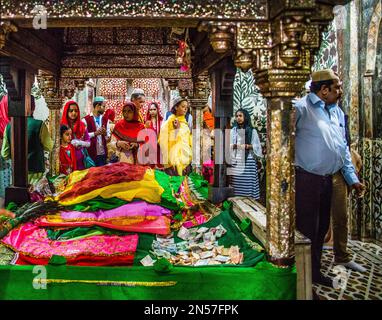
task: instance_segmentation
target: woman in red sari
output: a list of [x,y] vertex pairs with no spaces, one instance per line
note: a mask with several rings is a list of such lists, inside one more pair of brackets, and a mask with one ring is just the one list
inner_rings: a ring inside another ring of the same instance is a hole
[[84,162],[84,154],[83,149],[90,147],[90,138],[84,123],[80,120],[80,112],[78,104],[75,101],[71,100],[65,104],[61,121],[61,125],[65,125],[72,129],[72,139],[71,143],[75,148],[76,166],[76,170],[81,170],[85,169]]
[[110,146],[115,152],[120,162],[124,162],[133,164],[137,164],[137,155],[138,149],[140,144],[144,143],[144,141],[138,141],[138,135],[141,130],[146,129],[143,123],[139,121],[139,111],[133,103],[127,102],[123,107],[123,119],[119,120],[116,124],[114,128],[111,140]]
[[155,142],[157,152],[156,165],[158,167],[162,167],[161,162],[161,154],[159,146],[157,142],[157,140],[159,136],[160,129],[162,124],[163,118],[160,107],[159,107],[158,103],[157,103],[153,101],[149,105],[146,116],[145,123],[145,127],[154,131],[155,133]]

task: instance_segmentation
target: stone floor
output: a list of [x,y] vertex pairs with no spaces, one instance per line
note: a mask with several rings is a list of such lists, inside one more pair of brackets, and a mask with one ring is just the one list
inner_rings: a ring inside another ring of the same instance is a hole
[[332,249],[324,249],[323,254],[322,268],[324,274],[333,278],[337,279],[337,289],[335,289],[319,285],[314,285],[316,292],[322,300],[382,300],[382,248],[376,244],[370,243],[366,243],[359,241],[349,241],[348,245],[348,249],[351,253],[354,260],[368,270],[364,273],[360,273],[355,271],[340,269],[333,264],[333,253]]

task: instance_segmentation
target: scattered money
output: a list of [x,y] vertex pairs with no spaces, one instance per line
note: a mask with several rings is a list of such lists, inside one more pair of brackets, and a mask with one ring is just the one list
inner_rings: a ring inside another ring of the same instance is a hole
[[186,240],[189,238],[190,234],[189,230],[186,228],[182,226],[179,231],[177,236],[181,239]]
[[[192,228],[188,229],[182,226],[176,236],[184,241],[176,243],[174,237],[161,236],[157,235],[157,239],[153,241],[151,253],[158,258],[164,257],[169,260],[172,264],[177,265],[202,266],[210,265],[231,264],[240,264],[243,260],[243,255],[238,246],[232,246],[229,248],[219,245],[217,239],[221,238],[227,231],[222,225],[212,228],[203,227],[197,228]],[[145,265],[152,265],[154,260],[149,256],[141,260],[141,263]]]
[[206,227],[202,227],[198,229],[197,232],[198,233],[204,233],[209,230],[208,229],[207,227]]
[[140,261],[143,266],[153,266],[156,261],[157,260],[153,260],[150,255],[145,256],[143,259],[140,260]]

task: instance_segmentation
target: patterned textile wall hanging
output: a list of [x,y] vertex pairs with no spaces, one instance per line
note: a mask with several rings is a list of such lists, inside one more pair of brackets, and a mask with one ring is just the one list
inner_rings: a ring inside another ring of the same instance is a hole
[[116,114],[115,121],[121,120],[122,116],[122,110],[123,104],[126,98],[127,88],[127,84],[126,79],[100,79],[99,88],[99,95],[103,96],[105,97],[106,109],[113,108]]

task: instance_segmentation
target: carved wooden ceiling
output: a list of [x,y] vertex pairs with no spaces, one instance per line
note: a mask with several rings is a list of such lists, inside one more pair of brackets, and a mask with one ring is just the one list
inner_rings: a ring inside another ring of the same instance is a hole
[[[279,55],[268,42],[271,37],[274,43],[287,43],[289,36],[298,36],[301,22],[307,33],[315,42],[314,47],[318,45],[318,29],[307,20],[325,26],[332,17],[332,4],[344,4],[349,0],[242,0],[220,1],[211,0],[175,1],[151,0],[129,1],[61,1],[57,0],[42,2],[47,18],[48,30],[36,30],[31,27],[36,14],[35,5],[41,5],[41,1],[3,0],[0,11],[3,21],[0,26],[0,55],[10,56],[19,61],[28,64],[33,70],[43,70],[48,73],[66,78],[115,77],[137,78],[158,77],[172,79],[191,78],[191,72],[180,72],[175,60],[176,42],[170,37],[172,27],[189,28],[191,41],[193,45],[193,61],[192,72],[194,76],[208,69],[227,55],[235,55],[235,63],[242,68],[246,69],[253,65],[257,68],[267,68],[268,54]],[[214,43],[219,45],[219,38],[224,32],[229,38],[224,52],[212,47]],[[290,47],[282,58],[292,60],[295,53]],[[290,27],[284,31],[279,21],[285,18]],[[240,31],[234,41],[235,31],[229,31],[234,23]],[[284,11],[288,11],[289,17],[280,18]],[[311,47],[314,43],[309,39],[304,39]],[[313,13],[305,22],[300,19]],[[282,68],[288,65],[277,62]],[[305,60],[310,58],[303,56]]]
[[76,77],[80,78],[89,77],[114,77],[137,78],[147,78],[155,76],[165,78],[190,78],[190,72],[180,72],[175,60],[175,52],[177,48],[177,42],[171,38],[171,28],[114,28],[65,28],[63,40],[63,53],[61,61],[61,76],[66,77]]

